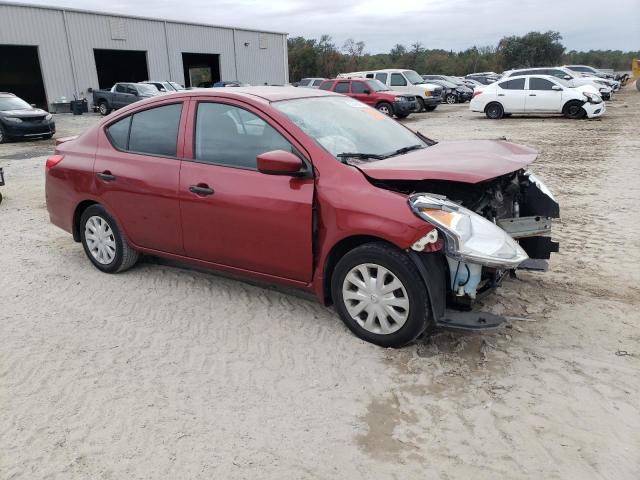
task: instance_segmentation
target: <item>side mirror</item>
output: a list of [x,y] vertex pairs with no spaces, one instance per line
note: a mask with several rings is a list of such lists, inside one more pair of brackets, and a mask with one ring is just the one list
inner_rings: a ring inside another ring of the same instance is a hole
[[557,85],[553,85],[552,88],[552,90],[556,91],[560,91],[564,90],[559,86]]
[[569,75],[565,75],[563,78],[566,80],[570,80],[573,78]]
[[369,89],[365,89],[363,92],[363,93],[368,95],[372,93],[371,92]]
[[275,150],[261,154],[256,157],[256,162],[258,171],[265,174],[278,175],[301,176],[304,174],[303,169],[304,165],[301,159],[293,153],[282,150]]

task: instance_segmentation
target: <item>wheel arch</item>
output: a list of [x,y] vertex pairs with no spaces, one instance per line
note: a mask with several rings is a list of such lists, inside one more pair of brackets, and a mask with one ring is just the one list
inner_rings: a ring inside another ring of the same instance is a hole
[[92,205],[100,204],[94,200],[84,200],[77,205],[73,215],[72,226],[72,233],[74,241],[79,242],[81,241],[80,228],[80,220],[85,210]]
[[502,108],[503,112],[506,112],[505,108],[504,110],[504,105],[502,105],[500,101],[496,100],[490,100],[485,106],[483,110],[484,113],[486,113],[488,108],[493,104],[497,104],[498,105]]

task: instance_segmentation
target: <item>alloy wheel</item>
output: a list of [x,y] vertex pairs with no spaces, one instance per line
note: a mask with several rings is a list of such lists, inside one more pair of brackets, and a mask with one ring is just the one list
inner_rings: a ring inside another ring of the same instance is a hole
[[112,263],[116,255],[116,243],[114,234],[110,226],[105,219],[99,216],[91,216],[85,224],[85,238],[88,249],[93,258],[100,264],[105,265]]
[[361,327],[370,332],[378,334],[390,334],[399,330],[406,322],[409,316],[409,300],[406,289],[398,277],[386,268],[380,265],[372,263],[358,265],[351,269],[345,277],[342,288],[342,294],[345,306],[349,314]]

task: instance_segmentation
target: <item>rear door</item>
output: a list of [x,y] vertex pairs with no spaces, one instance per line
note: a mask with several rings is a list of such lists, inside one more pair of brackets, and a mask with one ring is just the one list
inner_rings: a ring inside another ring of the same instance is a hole
[[182,145],[179,134],[186,118],[181,101],[147,108],[110,123],[104,129],[104,135],[99,135],[98,145],[94,167],[96,195],[117,220],[127,236],[135,245],[154,250],[176,254],[183,254],[178,193],[178,186]]
[[510,79],[497,83],[496,88],[497,99],[502,105],[505,112],[510,113],[521,113],[525,111],[525,97],[526,93],[525,88],[525,78],[518,78],[516,79]]
[[309,283],[312,273],[312,207],[314,187],[314,179],[262,174],[256,170],[256,156],[269,151],[284,150],[293,152],[308,161],[301,146],[278,124],[255,107],[236,100],[213,100],[205,97],[191,101],[192,112],[180,177],[180,201],[185,250],[189,257],[243,270]]
[[533,113],[537,112],[546,113],[555,112],[553,113],[561,112],[562,108],[562,89],[558,90],[554,90],[555,83],[545,78],[532,76],[528,78],[528,87],[525,107],[527,113]]
[[350,92],[350,86],[349,88],[350,81],[346,80],[344,81],[340,81],[336,82],[336,83],[333,90],[334,92],[343,94],[348,95]]

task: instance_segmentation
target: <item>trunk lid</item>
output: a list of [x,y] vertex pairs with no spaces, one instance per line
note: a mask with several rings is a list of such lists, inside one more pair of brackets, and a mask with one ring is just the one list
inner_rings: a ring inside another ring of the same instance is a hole
[[358,168],[368,177],[378,180],[446,180],[473,184],[501,176],[521,169],[532,163],[537,156],[537,151],[529,147],[500,140],[472,140],[466,141],[442,142],[429,147],[386,159],[359,164]]

